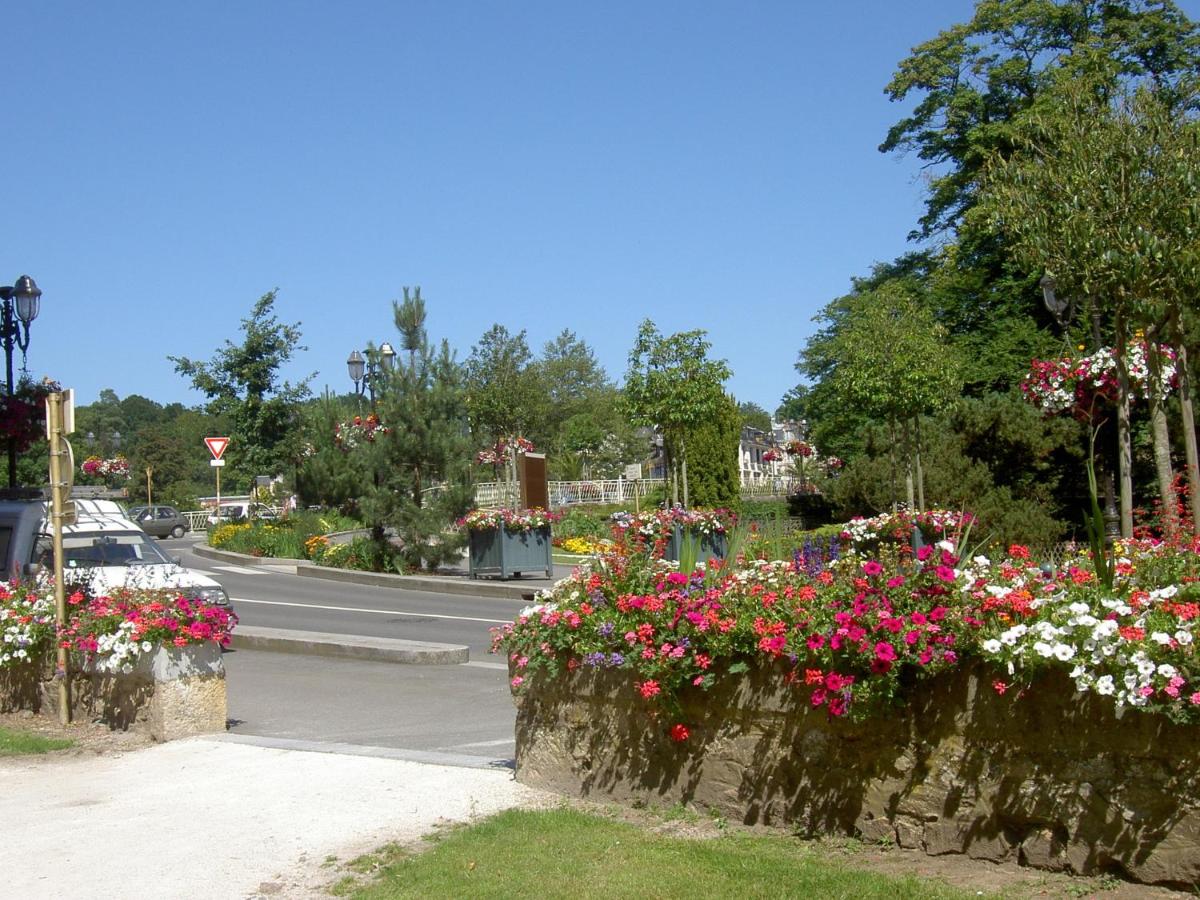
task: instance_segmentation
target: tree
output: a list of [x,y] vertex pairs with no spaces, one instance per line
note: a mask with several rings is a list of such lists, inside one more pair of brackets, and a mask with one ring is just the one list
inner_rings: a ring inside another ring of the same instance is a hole
[[501,324],[494,324],[472,349],[465,365],[468,411],[473,433],[491,443],[512,435],[527,436],[536,422],[535,409],[542,404],[541,391],[525,331],[512,335]]
[[279,371],[297,351],[308,349],[298,344],[301,338],[300,323],[281,324],[273,313],[277,290],[264,295],[254,304],[250,316],[242,321],[243,342],[238,346],[227,340],[210,362],[200,362],[184,357],[168,356],[178,373],[190,379],[193,386],[209,398],[208,410],[211,414],[228,416],[231,427],[231,452],[228,457],[230,475],[247,481],[256,475],[281,473],[288,470],[287,463],[296,456],[300,422],[297,404],[310,394],[308,384],[313,374],[294,385],[286,381],[279,383]]
[[[635,344],[630,354],[624,390],[626,406],[632,424],[660,428],[673,470],[677,454],[682,481],[684,506],[689,504],[688,473],[688,440],[691,432],[707,419],[716,415],[725,401],[723,383],[732,374],[724,360],[708,360],[707,353],[712,344],[704,339],[704,330],[694,330],[663,337],[652,321],[647,319],[641,323]],[[673,500],[678,501],[678,491],[673,489]]]
[[689,441],[689,476],[691,501],[696,507],[737,509],[740,503],[740,479],[738,455],[744,418],[742,410],[732,397],[726,396],[713,415],[706,417],[691,431]]
[[[1165,337],[1185,349],[1181,320],[1194,292],[1197,224],[1181,207],[1197,211],[1200,176],[1195,127],[1174,111],[1173,99],[1149,90],[1110,92],[1104,67],[1093,78],[1065,80],[1055,92],[1047,92],[1021,121],[1023,129],[1014,133],[1015,153],[993,156],[984,171],[982,215],[1007,238],[1017,262],[1027,270],[1051,272],[1061,289],[1112,317],[1115,337],[1114,354],[1120,388],[1117,406],[1122,535],[1132,535],[1132,514],[1129,346],[1133,330],[1145,331],[1151,377],[1147,379],[1157,472],[1167,531],[1177,528],[1167,418],[1161,384],[1158,344]],[[1200,486],[1195,467],[1195,440],[1193,428],[1186,436],[1192,484]],[[1185,392],[1185,420],[1191,418],[1190,390]]]
[[771,433],[772,423],[770,414],[756,403],[746,401],[737,404],[741,423],[765,433]]
[[[962,382],[961,365],[942,328],[933,317],[902,285],[893,281],[870,293],[857,295],[848,303],[846,324],[824,349],[830,356],[822,362],[828,369],[832,392],[846,409],[857,409],[889,424],[891,449],[902,443],[906,450],[908,478],[916,481],[915,507],[924,508],[924,484],[921,460],[920,415],[941,409],[957,396]],[[910,489],[909,504],[915,502]],[[893,503],[896,498],[893,480]]]
[[1164,91],[1177,91],[1200,75],[1200,30],[1169,0],[980,0],[970,21],[945,30],[917,47],[900,65],[884,92],[894,101],[906,101],[915,93],[919,98],[911,113],[892,126],[879,149],[884,152],[914,152],[932,171],[926,211],[914,236],[928,237],[955,228],[974,202],[976,179],[985,160],[993,153],[1006,154],[1011,147],[1013,117],[1030,108],[1039,93],[1062,73],[1072,74],[1102,55],[1114,63],[1108,70],[1111,87],[1123,78],[1146,77]]
[[445,340],[435,348],[427,336],[425,305],[418,287],[411,292],[405,287],[403,302],[393,301],[394,320],[401,337],[402,354],[377,388],[378,414],[388,432],[364,449],[372,477],[359,500],[362,512],[379,542],[384,542],[386,528],[398,536],[400,560],[406,569],[425,567],[431,570],[461,558],[463,536],[451,528],[455,520],[465,514],[474,498],[470,469],[474,453],[468,435],[462,371]]

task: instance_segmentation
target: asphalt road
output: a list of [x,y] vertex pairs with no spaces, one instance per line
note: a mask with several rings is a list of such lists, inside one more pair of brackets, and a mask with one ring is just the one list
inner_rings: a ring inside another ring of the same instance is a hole
[[489,654],[490,628],[512,620],[525,601],[463,596],[341,583],[301,577],[267,568],[229,565],[192,554],[197,537],[162,540],[162,549],[189,567],[209,573],[227,589],[242,625],[468,645],[471,660],[463,665],[426,666],[354,661],[286,653],[239,650],[225,654],[231,732],[287,741],[321,741],[501,760],[513,758],[515,714],[503,659]]

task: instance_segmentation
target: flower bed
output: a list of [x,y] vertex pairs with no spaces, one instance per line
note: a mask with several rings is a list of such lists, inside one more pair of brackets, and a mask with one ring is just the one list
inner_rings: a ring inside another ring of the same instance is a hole
[[107,596],[88,598],[77,592],[68,599],[68,622],[62,629],[56,627],[53,594],[44,584],[0,584],[0,711],[57,709],[57,691],[53,683],[55,651],[61,645],[71,650],[72,704],[74,715],[101,719],[114,728],[128,728],[136,722],[146,722],[155,738],[164,739],[225,729],[224,673],[219,652],[227,645],[237,617],[222,608],[160,590],[121,590]]
[[[1120,544],[1112,590],[1102,586],[1089,559],[1082,554],[1047,572],[1016,545],[999,562],[980,556],[960,561],[950,535],[964,528],[962,516],[936,512],[916,521],[923,538],[941,538],[912,550],[912,517],[850,524],[837,560],[748,561],[743,567],[714,565],[686,574],[645,552],[614,553],[539,596],[540,602],[495,634],[495,649],[507,654],[515,691],[540,729],[547,721],[539,703],[586,676],[601,677],[612,702],[638,716],[649,739],[670,748],[679,767],[697,766],[708,741],[691,742],[696,733],[711,737],[725,727],[705,711],[705,693],[736,692],[752,671],[772,694],[777,722],[853,722],[868,727],[907,714],[934,682],[967,678],[973,691],[990,690],[989,708],[1011,708],[1015,716],[1032,697],[1064,711],[1086,699],[1088,710],[1105,709],[1108,716],[1147,716],[1149,730],[1185,726],[1194,741],[1200,717],[1200,667],[1195,648],[1200,622],[1200,546],[1143,542]],[[1180,801],[1200,808],[1193,780]],[[755,803],[753,786],[740,789],[742,801]],[[737,704],[724,706],[737,729]],[[985,752],[978,765],[1002,765],[1003,756],[987,761]],[[1003,798],[996,799],[998,817],[1005,815]],[[760,789],[773,777],[764,769]]]

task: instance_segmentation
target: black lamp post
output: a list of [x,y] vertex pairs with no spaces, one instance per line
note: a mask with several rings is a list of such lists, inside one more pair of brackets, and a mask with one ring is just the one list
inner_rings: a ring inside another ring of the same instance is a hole
[[361,353],[357,350],[352,351],[347,361],[348,373],[355,386],[355,393],[361,397],[365,390],[369,395],[373,410],[375,405],[375,383],[392,370],[396,354],[390,343],[384,342],[377,350],[369,348]]
[[[0,299],[3,303],[2,322],[0,320],[6,361],[6,394],[9,399],[14,396],[13,355],[14,346],[21,350],[23,359],[29,344],[29,330],[31,322],[36,318],[40,310],[41,291],[30,276],[22,275],[13,286],[0,286]],[[16,441],[10,436],[7,447],[9,488],[16,488]]]
[[[1066,300],[1056,294],[1057,283],[1053,275],[1047,271],[1039,281],[1043,294],[1044,304],[1064,331],[1064,339],[1066,339],[1066,329],[1074,315],[1074,300]],[[1102,461],[1101,470],[1105,496],[1103,514],[1107,539],[1110,543],[1120,536],[1120,518],[1115,501],[1115,489],[1109,466]],[[1094,350],[1099,351],[1101,347],[1101,337],[1098,307],[1093,300],[1090,305]]]

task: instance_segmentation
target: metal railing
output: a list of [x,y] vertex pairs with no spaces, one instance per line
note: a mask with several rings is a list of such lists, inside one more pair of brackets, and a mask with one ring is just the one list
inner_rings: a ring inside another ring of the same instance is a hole
[[[643,479],[635,481],[621,479],[574,481],[548,481],[547,486],[551,508],[579,504],[632,504],[635,498],[644,497],[649,491],[664,485],[664,479]],[[519,505],[519,487],[508,483],[487,482],[476,484],[475,502],[477,507],[485,509],[511,507]]]

